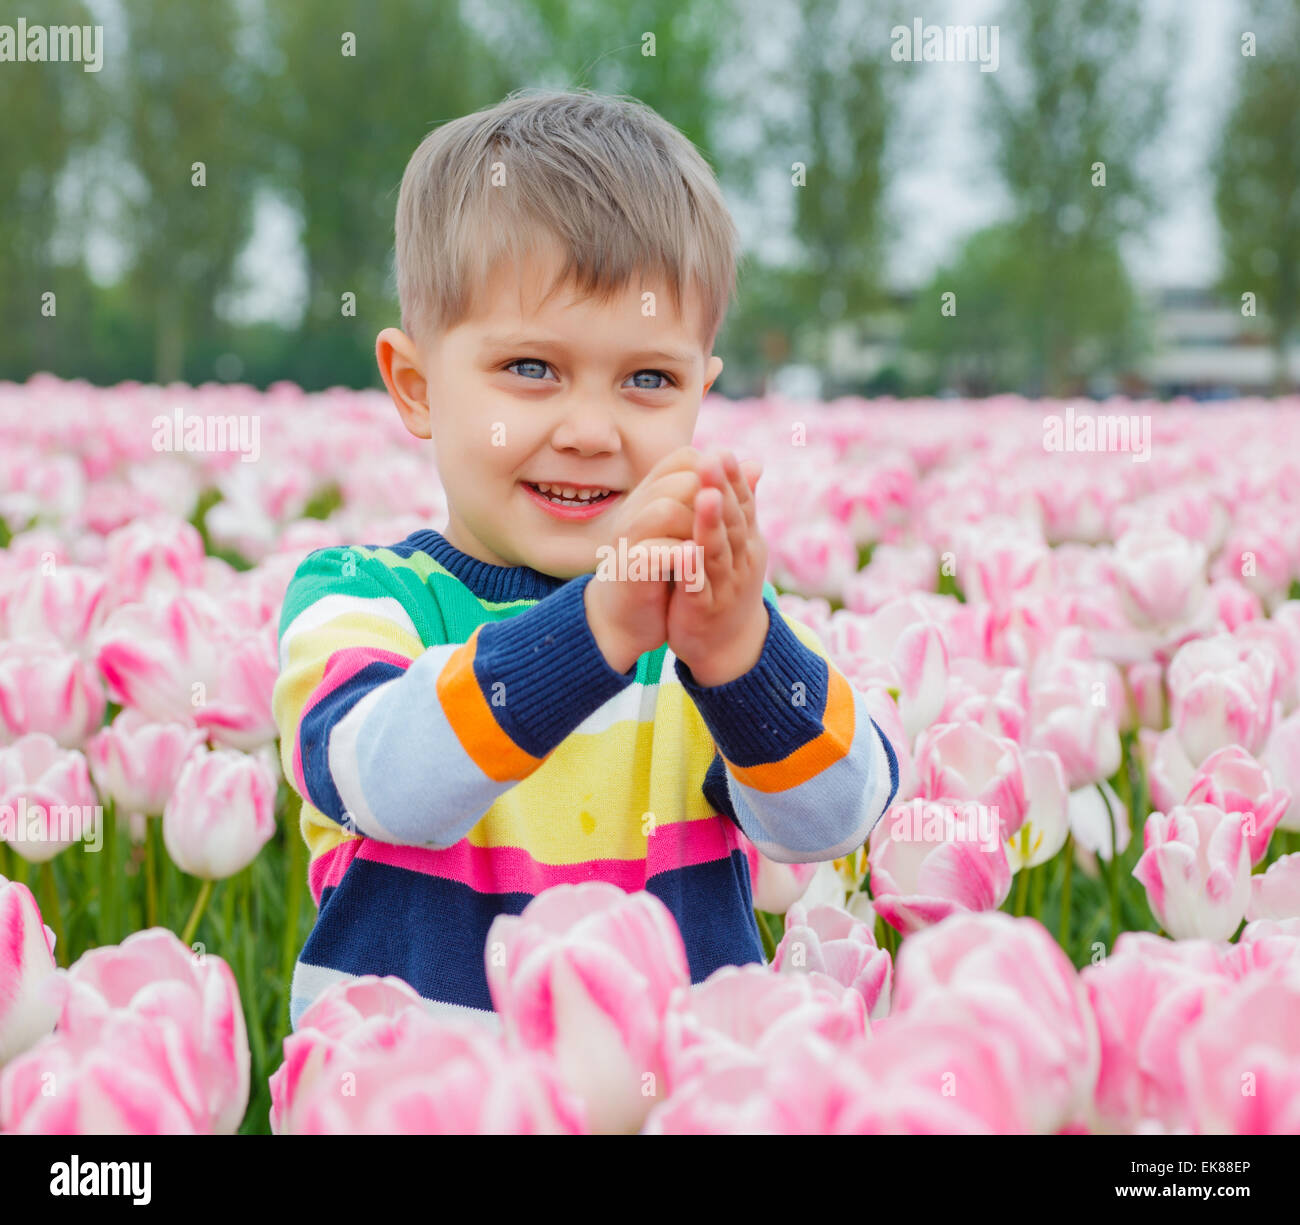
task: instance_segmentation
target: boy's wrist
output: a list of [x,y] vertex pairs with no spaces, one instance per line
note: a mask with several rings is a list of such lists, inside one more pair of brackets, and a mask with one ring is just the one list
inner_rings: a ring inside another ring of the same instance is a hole
[[620,673],[626,673],[639,659],[640,653],[633,650],[616,627],[607,623],[598,601],[593,600],[594,581],[586,584],[583,595],[588,624],[597,646],[610,667]]

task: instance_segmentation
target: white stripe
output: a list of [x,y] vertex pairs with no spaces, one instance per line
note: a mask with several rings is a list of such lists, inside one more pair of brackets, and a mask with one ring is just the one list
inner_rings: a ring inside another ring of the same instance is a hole
[[338,594],[329,594],[315,601],[296,616],[281,636],[279,647],[279,667],[282,672],[287,666],[289,644],[297,635],[319,628],[341,615],[361,613],[378,617],[409,633],[418,640],[419,635],[409,614],[399,600],[392,596],[366,597]]
[[[336,983],[358,981],[363,977],[326,967],[296,962],[292,982],[292,995],[297,1016],[319,998],[320,994]],[[447,1002],[431,1000],[421,995],[419,1002],[426,1012],[441,1019],[467,1020],[478,1024],[488,1031],[498,1033],[502,1031],[502,1020],[498,1013]]]
[[359,776],[356,740],[362,726],[371,709],[381,700],[387,688],[401,678],[396,677],[377,685],[356,702],[346,715],[335,724],[329,735],[328,754],[329,772],[347,813],[351,815],[356,832],[389,843],[401,842],[379,822],[367,804]]

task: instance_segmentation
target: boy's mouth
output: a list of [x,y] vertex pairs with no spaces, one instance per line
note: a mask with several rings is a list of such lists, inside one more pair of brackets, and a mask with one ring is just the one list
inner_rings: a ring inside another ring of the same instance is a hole
[[600,513],[621,495],[621,491],[599,486],[570,485],[558,483],[520,481],[529,496],[541,507],[557,517],[568,519],[580,519],[591,518]]

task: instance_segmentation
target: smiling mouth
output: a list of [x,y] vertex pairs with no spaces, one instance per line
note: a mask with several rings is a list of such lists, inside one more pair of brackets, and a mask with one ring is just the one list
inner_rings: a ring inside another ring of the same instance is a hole
[[595,487],[585,487],[545,483],[537,483],[525,481],[524,484],[537,494],[558,506],[577,507],[596,505],[616,495],[620,491]]

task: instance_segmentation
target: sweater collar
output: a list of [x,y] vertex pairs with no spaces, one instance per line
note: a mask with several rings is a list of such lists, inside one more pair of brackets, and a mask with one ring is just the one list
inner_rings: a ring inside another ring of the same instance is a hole
[[438,530],[426,529],[411,533],[406,539],[406,544],[429,555],[464,584],[477,598],[493,602],[504,603],[524,599],[542,599],[564,585],[567,580],[538,571],[526,566],[504,566],[488,563],[465,553],[454,546]]

